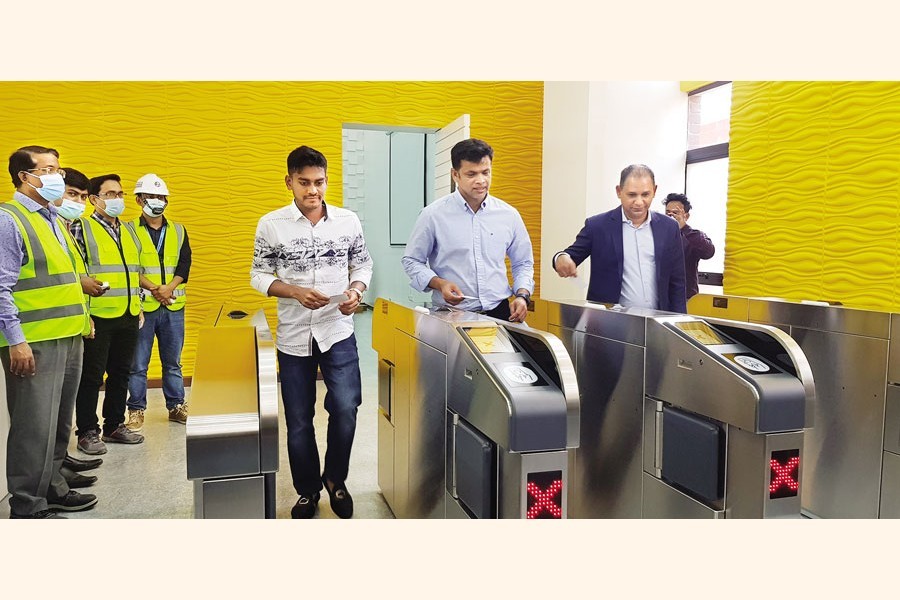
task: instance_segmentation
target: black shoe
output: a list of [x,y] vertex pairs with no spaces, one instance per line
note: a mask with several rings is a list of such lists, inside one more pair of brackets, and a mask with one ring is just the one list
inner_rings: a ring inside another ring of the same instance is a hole
[[67,454],[63,462],[62,466],[74,472],[80,472],[98,468],[103,462],[103,460],[98,458],[94,459],[82,460]]
[[353,513],[353,502],[352,498],[343,482],[333,484],[333,489],[329,489],[327,479],[323,476],[322,478],[323,484],[330,497],[330,504],[333,511],[338,517],[344,519],[351,518]]
[[35,513],[28,515],[17,515],[14,513],[10,513],[9,519],[42,519],[46,518],[65,519],[66,517],[59,515],[53,511],[48,509],[48,510],[39,511]]
[[88,487],[94,484],[98,479],[98,477],[93,475],[87,476],[81,474],[73,471],[63,466],[60,471],[70,488],[79,488]]
[[60,510],[70,512],[74,512],[86,510],[92,508],[97,502],[97,497],[92,494],[82,494],[71,489],[65,497],[55,500],[48,499],[48,508],[51,510]]
[[311,495],[301,494],[297,502],[291,511],[292,519],[307,519],[312,518],[315,514],[320,497],[320,493],[318,491]]

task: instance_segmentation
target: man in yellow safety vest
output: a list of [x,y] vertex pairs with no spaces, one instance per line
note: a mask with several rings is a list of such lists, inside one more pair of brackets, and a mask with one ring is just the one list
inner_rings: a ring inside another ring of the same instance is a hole
[[139,333],[128,385],[129,391],[127,428],[135,433],[142,430],[147,404],[147,372],[154,341],[156,337],[162,368],[162,385],[169,421],[186,424],[188,413],[181,366],[181,355],[184,343],[185,327],[185,287],[190,271],[192,256],[186,228],[166,218],[163,214],[169,204],[169,191],[164,181],[155,174],[149,173],[138,179],[134,192],[142,215],[128,224],[141,242],[141,286],[144,290],[144,324]]
[[[89,179],[80,171],[71,167],[64,167],[65,175],[65,190],[63,196],[53,204],[57,207],[57,211],[68,232],[72,222],[83,215],[89,196]],[[84,475],[80,472],[95,469],[102,464],[103,460],[99,458],[80,459],[72,456],[67,452],[61,468],[61,472],[65,478],[70,488],[76,488],[87,487],[94,484],[99,478],[95,475]],[[73,252],[73,257],[76,261],[76,269],[79,274],[83,291],[89,297],[102,295],[106,290],[102,285],[102,281],[94,277],[88,275],[80,252]]]
[[88,312],[74,254],[78,251],[52,203],[63,196],[65,171],[59,168],[59,155],[56,150],[40,146],[27,146],[14,151],[9,158],[9,172],[16,191],[11,201],[0,204],[0,361],[4,366],[10,427],[7,443],[7,482],[11,518],[48,518],[57,516],[56,511],[76,511],[89,509],[97,503],[96,496],[72,491],[60,471],[71,433],[72,414],[82,368],[82,336],[91,333]]
[[[90,217],[82,217],[72,223],[71,232],[81,251],[89,274],[100,278],[109,289],[101,296],[90,298],[90,313],[95,325],[95,338],[85,340],[83,366],[76,403],[76,433],[79,451],[93,455],[107,453],[105,442],[128,444],[142,443],[143,436],[127,429],[124,423],[128,380],[138,335],[141,307],[139,282],[140,260],[140,243],[132,230],[122,225],[118,218],[124,210],[124,193],[119,175],[110,174],[91,178],[89,192],[94,211]],[[97,413],[100,389],[106,373],[102,434]]]

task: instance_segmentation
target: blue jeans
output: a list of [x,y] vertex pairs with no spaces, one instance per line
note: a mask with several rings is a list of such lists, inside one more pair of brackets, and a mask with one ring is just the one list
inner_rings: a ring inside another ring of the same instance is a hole
[[324,408],[328,412],[327,445],[323,476],[335,483],[345,482],[349,469],[349,460],[356,427],[357,410],[362,400],[359,361],[355,334],[338,342],[325,352],[321,352],[316,341],[312,345],[312,355],[307,357],[292,356],[278,351],[281,392],[285,413],[289,459],[294,487],[298,494],[310,495],[322,489],[319,456],[313,423],[315,411],[317,369],[321,369],[326,389]]
[[182,373],[181,357],[184,341],[185,323],[184,310],[172,311],[161,307],[154,311],[144,314],[145,322],[139,332],[128,384],[129,397],[127,403],[127,408],[145,410],[147,405],[147,373],[155,336],[158,341],[158,347],[162,370],[163,391],[167,409],[171,409],[184,402],[184,385]]

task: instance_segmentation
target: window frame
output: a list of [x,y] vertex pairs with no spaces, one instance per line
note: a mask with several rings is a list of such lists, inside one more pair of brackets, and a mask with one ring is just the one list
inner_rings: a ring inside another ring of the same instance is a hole
[[[688,166],[693,164],[725,158],[729,158],[730,132],[730,115],[729,117],[729,141],[722,143],[686,150],[685,165],[685,189],[683,193],[687,194]],[[698,275],[700,284],[719,286],[723,285],[723,273],[700,271]],[[688,97],[695,95],[729,84],[733,84],[733,81],[715,81],[688,92]]]

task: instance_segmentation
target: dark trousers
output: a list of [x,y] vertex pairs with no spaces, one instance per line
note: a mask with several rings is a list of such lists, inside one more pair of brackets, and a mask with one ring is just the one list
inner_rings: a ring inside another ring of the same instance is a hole
[[82,373],[76,401],[76,435],[80,436],[91,430],[99,431],[99,421],[97,413],[100,386],[104,384],[103,375],[107,375],[102,413],[103,419],[102,434],[110,434],[125,421],[125,411],[129,377],[138,335],[138,317],[126,314],[120,317],[109,319],[94,317],[95,335],[93,339],[84,338],[84,355]]
[[315,411],[317,370],[321,369],[326,389],[324,408],[328,413],[327,444],[323,475],[335,484],[345,481],[348,475],[350,454],[355,433],[358,408],[362,400],[359,361],[355,335],[337,342],[327,352],[321,352],[313,340],[311,357],[298,357],[277,351],[282,399],[284,405],[289,459],[294,487],[298,494],[310,495],[322,489],[319,455],[313,423]]
[[82,363],[82,337],[74,337],[38,342],[29,344],[35,359],[36,373],[33,377],[20,377],[9,374],[9,347],[0,348],[0,355],[6,374],[7,405],[10,416],[10,428],[7,441],[7,484],[10,495],[10,509],[13,514],[25,516],[47,509],[47,500],[56,500],[66,495],[70,489],[60,471],[71,434],[72,416]]
[[483,311],[483,314],[504,321],[509,321],[511,314],[510,304],[508,300],[503,300],[494,308],[488,311]]

